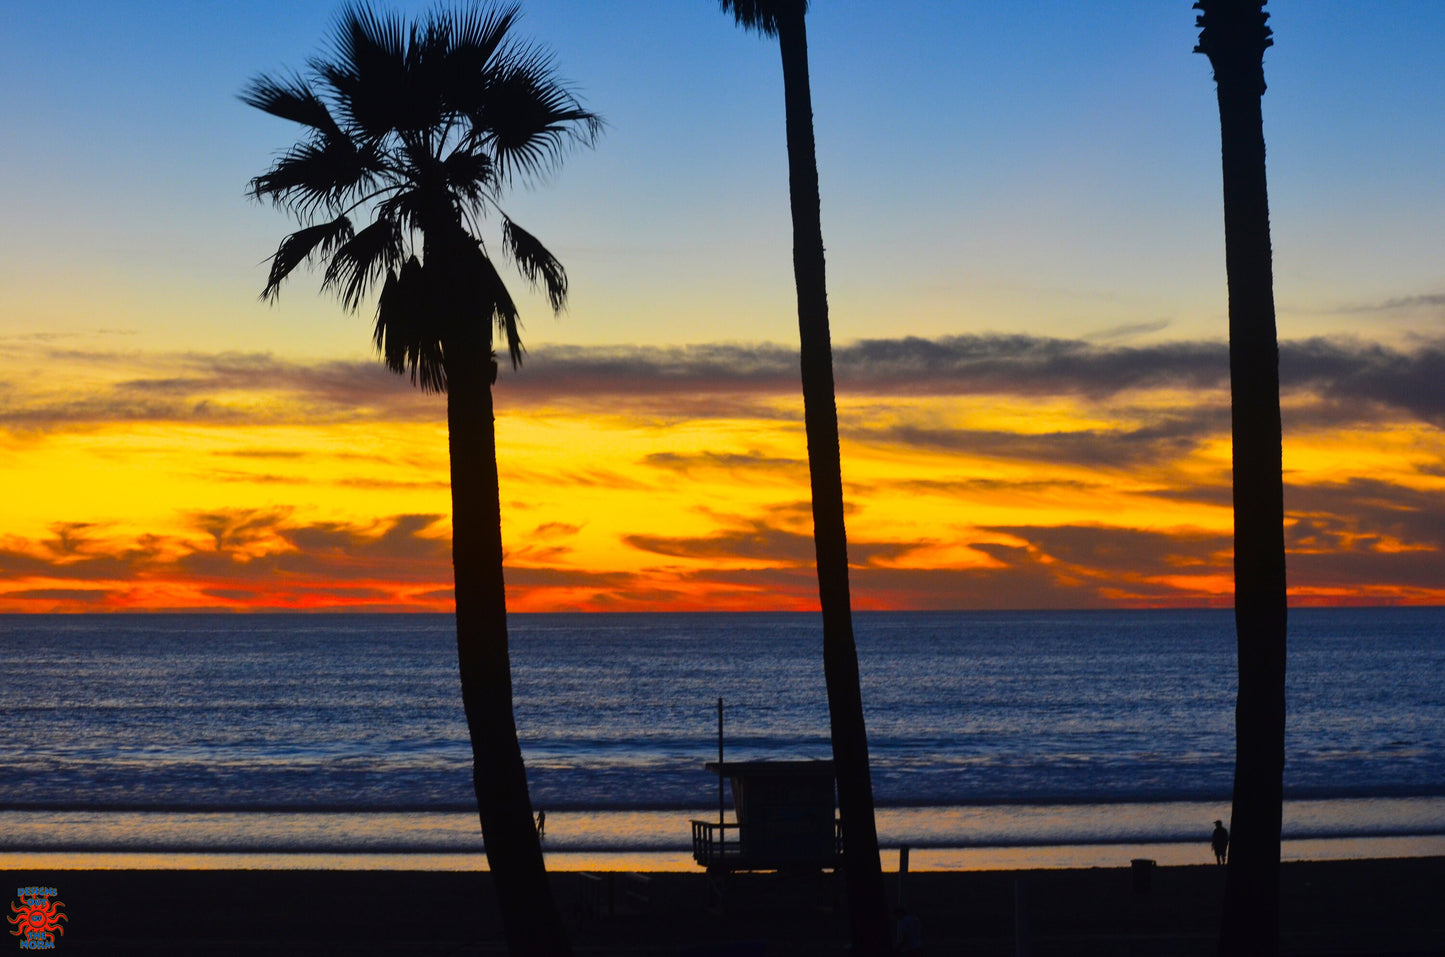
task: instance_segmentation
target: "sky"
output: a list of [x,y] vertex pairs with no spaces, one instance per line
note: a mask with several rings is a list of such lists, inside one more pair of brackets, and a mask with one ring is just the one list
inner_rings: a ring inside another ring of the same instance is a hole
[[[1228,606],[1232,593],[1227,317],[1216,98],[1189,2],[817,1],[808,28],[855,608],[870,609]],[[0,611],[195,609],[450,610],[448,467],[444,404],[384,371],[370,349],[371,302],[349,313],[303,270],[272,304],[259,299],[271,253],[294,224],[279,210],[248,200],[245,185],[297,137],[295,127],[243,105],[236,96],[256,74],[292,72],[323,51],[339,5],[327,2],[58,2],[10,8],[0,47],[0,535]],[[516,278],[528,360],[495,386],[509,606],[513,611],[814,609],[817,604],[799,385],[780,66],[776,44],[741,30],[709,0],[525,0],[517,33],[550,49],[557,72],[607,124],[594,149],[577,150],[540,182],[515,184],[502,205],[566,264],[572,294],[560,317]],[[1290,598],[1295,605],[1445,602],[1445,237],[1444,6],[1426,1],[1274,0],[1264,104],[1281,361]]]

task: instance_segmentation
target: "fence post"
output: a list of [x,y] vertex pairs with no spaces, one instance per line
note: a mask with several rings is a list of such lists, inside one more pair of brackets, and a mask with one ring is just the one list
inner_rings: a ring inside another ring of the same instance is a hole
[[1015,877],[1014,888],[1015,922],[1015,957],[1031,957],[1031,948],[1029,938],[1027,913],[1028,909],[1028,889],[1027,880],[1024,876]]
[[901,908],[905,906],[905,883],[909,868],[910,846],[902,845],[899,850],[899,861],[897,891],[897,906]]

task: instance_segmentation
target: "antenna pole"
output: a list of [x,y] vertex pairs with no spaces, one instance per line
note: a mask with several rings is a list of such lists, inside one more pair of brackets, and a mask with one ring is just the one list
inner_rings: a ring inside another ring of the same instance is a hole
[[724,723],[723,698],[719,697],[717,701],[718,755],[718,794],[720,834],[721,827],[724,823],[724,803],[725,803],[723,774],[724,748]]

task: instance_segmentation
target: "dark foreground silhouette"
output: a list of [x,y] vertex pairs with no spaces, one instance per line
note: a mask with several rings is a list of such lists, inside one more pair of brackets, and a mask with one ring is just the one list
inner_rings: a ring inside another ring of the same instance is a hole
[[[58,888],[71,916],[58,952],[121,955],[282,955],[286,957],[501,954],[506,950],[489,873],[294,871],[49,871],[0,873],[4,887],[42,884]],[[1213,864],[1156,869],[1148,895],[1135,895],[1128,867],[1029,872],[909,873],[906,907],[921,919],[928,953],[996,957],[1014,956],[1014,885],[1021,878],[1028,884],[1028,932],[1034,957],[1214,953],[1225,875]],[[648,910],[629,908],[612,917],[579,913],[581,874],[549,874],[564,922],[580,951],[595,954],[704,954],[722,942],[754,941],[767,954],[842,956],[849,931],[842,910],[828,902],[827,885],[762,876],[741,878],[723,919],[706,911],[706,879],[699,873],[653,875]],[[1288,955],[1434,954],[1445,937],[1445,910],[1437,906],[1445,878],[1445,858],[1286,864],[1282,866],[1281,949]]]
[[1272,283],[1272,262],[1261,98],[1265,91],[1263,55],[1273,42],[1262,0],[1198,0],[1199,52],[1208,55],[1216,83],[1220,124],[1226,269],[1228,292],[1233,481],[1235,610],[1239,683],[1235,715],[1236,751],[1226,895],[1222,914],[1219,954],[1267,957],[1276,952],[1285,737],[1286,627],[1287,613],[1278,345]]
[[[245,103],[301,126],[301,140],[251,183],[251,194],[291,213],[299,225],[277,248],[263,296],[274,297],[290,274],[305,262],[325,264],[322,284],[353,310],[378,291],[373,339],[387,366],[426,391],[445,394],[450,452],[457,644],[463,703],[475,760],[473,776],[482,832],[513,951],[517,955],[569,954],[547,881],[513,717],[492,393],[497,374],[494,331],[516,367],[522,360],[518,310],[476,229],[488,222],[522,276],[544,291],[558,312],[568,296],[566,273],[551,252],[501,210],[500,197],[509,181],[549,171],[569,143],[591,143],[601,122],[556,81],[547,55],[510,35],[517,7],[443,6],[415,21],[360,5],[342,8],[324,59],[312,60],[306,74],[257,77],[241,96]],[[409,902],[396,903],[403,921]]]
[[782,65],[794,270],[797,298],[802,389],[810,477],[816,563],[823,631],[823,660],[846,870],[855,953],[866,956],[887,954],[890,944],[887,902],[883,894],[866,731],[852,621],[838,421],[837,417],[809,70],[806,25],[807,0],[718,0],[723,11],[732,14],[739,25],[778,40]]

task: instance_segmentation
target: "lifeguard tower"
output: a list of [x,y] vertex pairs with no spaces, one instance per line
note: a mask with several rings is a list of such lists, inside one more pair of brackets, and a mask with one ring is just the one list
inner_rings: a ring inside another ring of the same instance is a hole
[[[718,761],[705,763],[705,769],[717,775],[718,820],[692,820],[693,859],[707,870],[711,902],[719,913],[724,909],[728,877],[735,872],[765,871],[815,875],[826,869],[838,874],[842,859],[841,836],[836,815],[834,764],[829,760],[724,761],[724,701],[717,699]],[[726,820],[725,783],[731,785],[735,820]]]
[[692,820],[694,860],[714,875],[739,871],[812,871],[837,868],[842,855],[836,812],[833,762],[825,760],[785,761],[707,762],[704,768],[731,783],[735,820]]

